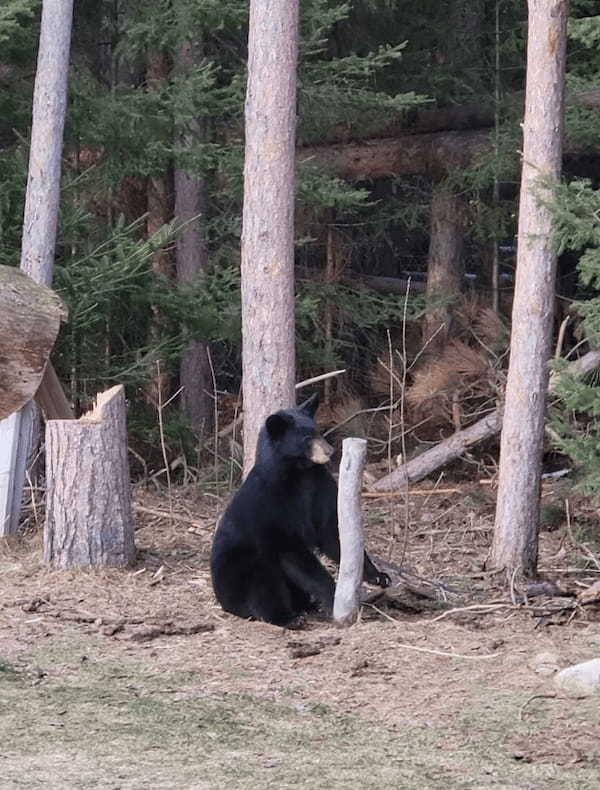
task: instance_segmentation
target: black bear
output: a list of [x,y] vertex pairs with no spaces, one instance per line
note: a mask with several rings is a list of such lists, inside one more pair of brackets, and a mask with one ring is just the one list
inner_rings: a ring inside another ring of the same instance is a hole
[[[259,434],[255,465],[227,508],[216,530],[211,557],[211,570],[214,592],[223,609],[240,617],[258,619],[280,626],[294,627],[302,624],[302,615],[313,607],[331,615],[335,588],[334,580],[315,555],[319,551],[338,563],[340,552],[337,518],[337,484],[325,466],[332,453],[332,448],[320,435],[314,417],[319,400],[316,394],[298,408],[282,410],[268,417]],[[365,552],[364,577],[370,583],[386,587],[390,583],[389,576],[377,570]]]

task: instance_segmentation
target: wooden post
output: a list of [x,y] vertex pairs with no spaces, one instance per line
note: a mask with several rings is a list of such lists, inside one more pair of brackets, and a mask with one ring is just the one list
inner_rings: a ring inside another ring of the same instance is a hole
[[358,616],[359,604],[359,592],[363,576],[364,550],[364,537],[362,521],[362,482],[367,446],[367,440],[356,438],[348,438],[343,441],[342,456],[339,473],[338,496],[338,515],[340,546],[340,563],[334,601],[333,619],[337,625],[344,627],[354,624]]
[[46,426],[47,482],[48,488],[46,518],[44,537],[44,560],[56,568],[68,568],[74,566],[126,566],[134,562],[135,552],[127,450],[126,413],[124,386],[118,385],[99,395],[94,409],[79,420],[49,420]]

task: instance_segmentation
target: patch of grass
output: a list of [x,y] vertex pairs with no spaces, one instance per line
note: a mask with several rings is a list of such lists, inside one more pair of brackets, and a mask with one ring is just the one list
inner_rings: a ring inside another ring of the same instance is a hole
[[0,683],[6,681],[17,680],[19,672],[14,668],[12,664],[0,657]]
[[563,736],[567,720],[591,728],[600,722],[598,711],[590,706],[583,715],[569,709],[564,721],[562,704],[533,707],[522,722],[518,714],[523,701],[515,691],[482,688],[454,721],[430,717],[420,709],[400,727],[340,713],[324,703],[277,702],[248,694],[215,694],[204,687],[201,661],[197,671],[161,672],[148,659],[108,656],[99,640],[66,637],[47,641],[30,655],[31,663],[43,664],[49,674],[35,686],[27,672],[17,673],[10,667],[0,674],[0,741],[3,745],[2,790],[53,788],[64,790],[140,790],[152,787],[161,790],[241,790],[271,788],[279,790],[379,789],[385,787],[431,790],[492,787],[585,790],[600,787],[599,765],[584,761],[563,769],[564,750],[543,749],[540,740],[545,732]]

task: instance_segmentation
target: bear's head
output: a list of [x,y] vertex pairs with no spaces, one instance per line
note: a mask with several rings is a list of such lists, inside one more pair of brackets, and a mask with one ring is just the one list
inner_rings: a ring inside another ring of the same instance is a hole
[[259,444],[261,450],[265,449],[265,443],[269,444],[269,449],[275,452],[278,457],[288,463],[305,468],[315,464],[324,464],[329,461],[334,451],[330,444],[321,436],[314,418],[319,402],[318,394],[315,394],[297,408],[280,410],[267,418]]

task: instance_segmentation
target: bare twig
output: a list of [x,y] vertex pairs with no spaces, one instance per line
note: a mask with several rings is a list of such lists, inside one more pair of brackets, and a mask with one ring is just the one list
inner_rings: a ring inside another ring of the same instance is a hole
[[503,603],[475,604],[463,607],[459,607],[447,610],[427,622],[430,624],[434,623],[440,620],[444,619],[448,616],[458,613],[470,611],[483,614],[503,609],[509,609],[513,610],[523,608],[515,604]]
[[571,319],[570,316],[567,315],[563,320],[560,326],[556,345],[555,354],[555,360],[561,357],[564,338],[567,326]]
[[[218,436],[218,399],[215,373],[209,345],[207,343],[206,347],[206,351],[210,369],[213,388],[214,428],[215,436]],[[215,486],[217,486],[217,494],[218,492],[218,443],[215,439],[214,446],[214,464]]]
[[[410,292],[411,278],[409,277],[407,281],[407,291],[404,303],[402,326],[402,375],[400,399],[400,415],[401,445],[403,464],[406,459],[405,407],[405,399],[407,375],[407,346],[406,337],[407,315],[408,297]],[[402,549],[400,564],[403,564],[408,547],[410,514],[409,499],[409,482],[407,477],[405,483],[405,530],[404,541]]]
[[[317,383],[345,373],[346,373],[346,369],[341,369],[319,375],[302,381],[295,384],[295,389],[299,390]],[[227,425],[217,433],[218,438],[223,438],[235,431],[238,426],[243,422],[243,411],[239,411],[239,412],[232,422]]]
[[165,466],[165,470],[167,479],[167,487],[170,518],[172,524],[173,507],[170,469],[166,447],[164,431],[162,395],[161,378],[160,359],[156,361],[157,370],[157,394],[158,402],[157,404],[158,412],[159,434],[162,454]]
[[537,694],[532,696],[523,704],[519,710],[519,721],[523,721],[524,712],[526,707],[533,701],[537,699],[557,699],[557,693],[550,693],[548,694]]
[[171,513],[168,511],[159,509],[151,508],[134,503],[133,508],[138,512],[164,519],[169,519],[189,524],[195,527],[206,528],[206,523],[175,513]]
[[[392,468],[392,429],[393,423],[394,391],[393,356],[390,332],[388,327],[387,332],[387,337],[389,361],[389,402],[387,446],[387,454],[388,474],[391,474]],[[394,502],[390,500],[390,518],[391,530],[388,551],[388,559],[391,558],[393,547],[397,532]]]
[[299,390],[311,385],[331,378],[342,374],[346,373],[346,369],[342,369],[333,371],[316,376],[302,381],[295,384],[295,389]]
[[[400,642],[397,644],[400,648],[443,657],[454,658],[469,660],[478,660],[494,658],[501,656],[503,652],[473,656],[436,650],[434,649],[420,647]],[[401,627],[401,623],[374,605],[372,604],[365,604],[398,627]]]

